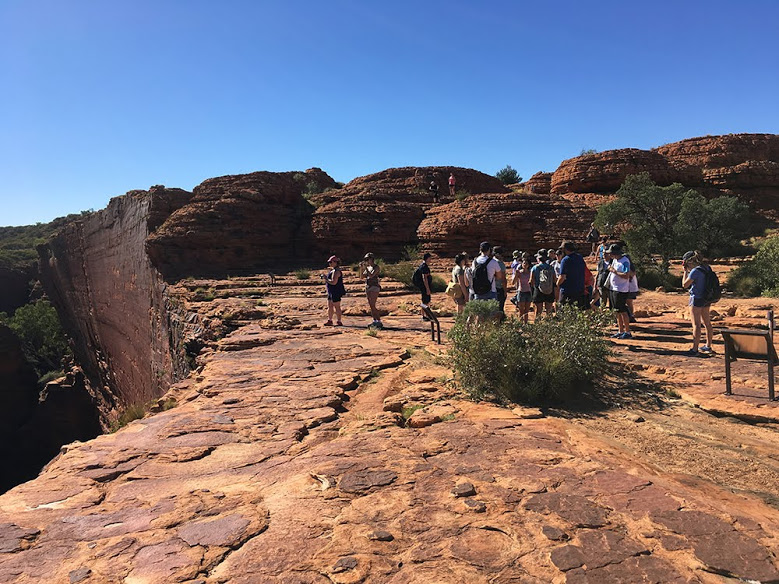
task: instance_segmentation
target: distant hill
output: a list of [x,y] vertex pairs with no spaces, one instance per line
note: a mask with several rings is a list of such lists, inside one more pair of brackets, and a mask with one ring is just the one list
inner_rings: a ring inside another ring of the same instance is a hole
[[64,217],[57,218],[48,223],[38,223],[34,225],[0,227],[0,267],[7,268],[14,268],[25,267],[36,261],[38,257],[36,249],[37,245],[45,241],[64,226],[91,213],[91,211],[82,211],[81,213],[68,215]]

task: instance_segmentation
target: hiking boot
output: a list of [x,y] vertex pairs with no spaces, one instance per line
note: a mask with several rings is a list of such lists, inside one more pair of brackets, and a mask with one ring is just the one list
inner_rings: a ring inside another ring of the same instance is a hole
[[329,320],[324,323],[324,326],[333,326],[333,324],[332,320]]

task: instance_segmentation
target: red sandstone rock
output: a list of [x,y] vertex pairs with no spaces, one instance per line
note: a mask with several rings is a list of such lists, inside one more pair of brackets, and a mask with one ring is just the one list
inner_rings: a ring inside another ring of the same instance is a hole
[[418,236],[424,250],[443,256],[452,256],[461,251],[477,254],[479,242],[486,240],[504,247],[507,259],[514,248],[535,253],[539,248],[557,247],[565,239],[582,242],[594,217],[594,210],[584,205],[548,195],[518,194],[504,194],[475,195],[429,210],[427,218],[419,225]]
[[551,191],[551,181],[553,173],[545,172],[538,172],[532,176],[524,183],[524,187],[527,192],[535,194],[549,194]]
[[369,250],[379,257],[392,260],[399,259],[403,248],[417,243],[417,228],[434,201],[427,188],[433,177],[440,186],[440,202],[448,202],[453,200],[448,191],[448,176],[451,171],[457,179],[456,189],[467,193],[508,192],[497,178],[469,169],[453,167],[430,167],[420,168],[408,167],[390,169],[353,180],[342,188],[313,198],[320,206],[313,215],[312,228],[317,245],[323,256],[334,253],[349,262],[359,258]]
[[312,209],[302,194],[312,184],[314,191],[337,187],[335,181],[319,169],[314,168],[304,172],[261,172],[208,179],[196,187],[188,203],[173,212],[148,236],[147,249],[152,262],[168,279],[191,275],[221,274],[270,267],[289,267],[311,256],[310,216]]

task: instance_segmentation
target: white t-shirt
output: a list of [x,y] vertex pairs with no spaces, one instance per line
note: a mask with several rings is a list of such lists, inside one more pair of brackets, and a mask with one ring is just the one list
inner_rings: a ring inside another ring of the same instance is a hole
[[[609,274],[608,285],[609,289],[621,292],[630,292],[630,283],[628,278],[621,277],[611,271]],[[630,263],[627,257],[623,256],[618,259],[613,259],[609,267],[613,267],[618,274],[627,274],[629,271]]]
[[477,262],[483,264],[488,261],[487,268],[487,275],[491,283],[491,292],[496,292],[496,275],[499,270],[498,262],[487,256],[481,254],[475,258],[472,264],[472,270],[475,270]]

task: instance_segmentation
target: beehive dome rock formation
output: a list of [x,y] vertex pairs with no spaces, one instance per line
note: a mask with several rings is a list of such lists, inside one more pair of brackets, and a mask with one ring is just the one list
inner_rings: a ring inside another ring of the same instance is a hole
[[398,259],[405,245],[417,244],[417,228],[424,217],[425,211],[433,205],[433,199],[428,189],[431,179],[439,184],[441,202],[453,201],[448,189],[449,173],[455,174],[457,191],[468,193],[507,192],[506,187],[496,178],[471,169],[452,167],[407,167],[390,169],[355,179],[337,191],[327,193],[314,199],[320,206],[312,217],[312,229],[319,249],[324,253],[338,253],[343,259],[352,260],[358,258],[367,251],[388,259]]

